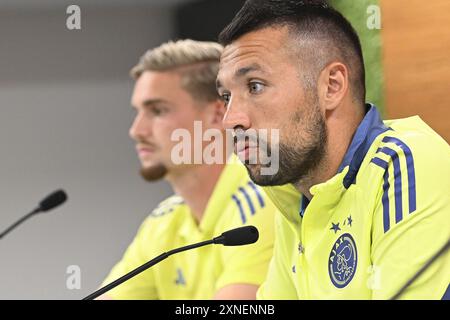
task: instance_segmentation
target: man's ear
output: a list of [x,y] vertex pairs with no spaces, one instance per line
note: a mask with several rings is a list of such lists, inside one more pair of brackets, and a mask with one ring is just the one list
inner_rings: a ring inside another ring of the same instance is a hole
[[319,98],[321,103],[320,104],[324,109],[324,111],[329,111],[334,109],[338,107],[348,93],[349,81],[349,76],[347,67],[343,64],[339,62],[333,62],[324,68],[321,73],[319,77],[318,86]]

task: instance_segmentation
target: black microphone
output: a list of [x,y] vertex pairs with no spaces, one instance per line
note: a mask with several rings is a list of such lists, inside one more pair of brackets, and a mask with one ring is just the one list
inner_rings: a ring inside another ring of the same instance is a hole
[[64,203],[67,199],[67,194],[62,190],[57,190],[45,198],[40,202],[38,207],[31,212],[20,219],[0,234],[0,239],[2,238],[11,231],[26,220],[35,214],[42,212],[46,212]]
[[221,244],[225,246],[233,246],[246,245],[254,243],[258,240],[259,234],[257,228],[253,226],[244,226],[224,232],[219,236],[209,240],[194,244],[171,250],[160,255],[146,263],[96,291],[81,300],[92,300],[107,292],[126,281],[142,272],[165,259],[174,254],[188,250],[211,244]]
[[225,246],[237,246],[255,243],[258,239],[259,235],[257,228],[253,226],[246,226],[234,229],[225,232],[220,236],[213,239],[215,244],[221,244]]

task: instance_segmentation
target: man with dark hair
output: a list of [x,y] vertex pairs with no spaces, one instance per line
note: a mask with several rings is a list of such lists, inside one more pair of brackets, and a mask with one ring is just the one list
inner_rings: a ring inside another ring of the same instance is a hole
[[[256,144],[242,143],[237,153],[246,166],[253,181],[262,186],[281,212],[276,221],[276,242],[268,276],[257,297],[266,299],[390,299],[450,238],[450,196],[450,156],[448,144],[418,117],[383,122],[375,106],[365,103],[365,84],[364,65],[359,38],[349,22],[338,12],[322,1],[248,0],[230,24],[221,33],[219,41],[224,45],[217,82],[218,89],[227,109],[223,122],[225,127],[237,132],[262,129],[279,130],[279,171],[273,174],[262,174],[266,163],[249,161],[251,151],[263,152],[259,145],[265,139],[253,137]],[[419,277],[401,296],[410,299],[437,299],[447,295],[450,276],[450,260],[449,256],[439,259]]]

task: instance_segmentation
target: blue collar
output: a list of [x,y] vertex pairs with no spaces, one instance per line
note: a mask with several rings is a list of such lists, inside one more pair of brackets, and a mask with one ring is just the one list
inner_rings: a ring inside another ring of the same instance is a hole
[[306,196],[302,195],[301,197],[300,208],[300,215],[303,219],[304,212],[305,212],[308,205],[310,201],[309,200]]
[[385,131],[390,130],[384,124],[376,107],[372,104],[366,104],[367,111],[365,116],[356,131],[350,145],[338,170],[339,174],[345,167],[349,166],[349,170],[344,178],[343,183],[344,187],[348,189],[351,184],[355,183],[355,179],[362,162],[366,155],[375,138]]

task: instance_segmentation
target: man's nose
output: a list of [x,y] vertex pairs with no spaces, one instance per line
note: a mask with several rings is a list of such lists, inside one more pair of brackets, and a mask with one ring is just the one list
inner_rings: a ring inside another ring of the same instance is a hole
[[245,130],[251,128],[251,123],[249,115],[244,105],[239,106],[238,102],[231,100],[228,106],[222,122],[224,129],[235,129],[239,127]]
[[129,130],[129,136],[133,139],[137,141],[141,141],[146,139],[151,133],[151,120],[147,119],[145,115],[140,113],[138,113],[134,119],[134,120]]

